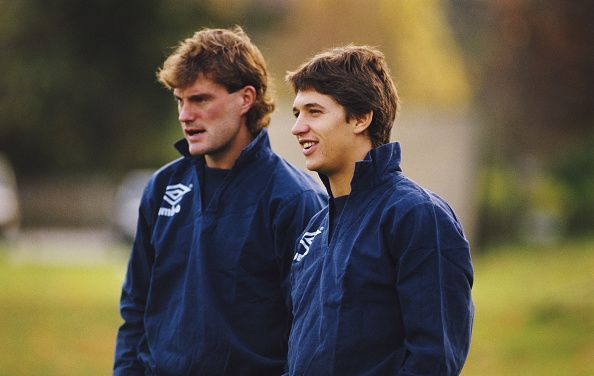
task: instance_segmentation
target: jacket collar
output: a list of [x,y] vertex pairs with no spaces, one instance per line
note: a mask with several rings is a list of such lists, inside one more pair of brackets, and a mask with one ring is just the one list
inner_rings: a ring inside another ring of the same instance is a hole
[[[401,150],[399,141],[382,145],[369,151],[366,155],[364,159],[355,163],[355,168],[353,177],[351,180],[351,194],[357,191],[374,187],[380,183],[387,175],[393,172],[402,172],[400,165],[401,159]],[[320,178],[329,194],[332,197],[329,180],[324,174],[319,174]]]
[[[258,158],[271,152],[269,137],[266,129],[262,129],[248,145],[244,147],[234,165],[234,168],[242,165],[250,161]],[[187,139],[181,139],[174,144],[174,146],[177,150],[184,158],[196,160],[198,162],[204,163],[204,156],[200,155],[194,156],[190,154]]]

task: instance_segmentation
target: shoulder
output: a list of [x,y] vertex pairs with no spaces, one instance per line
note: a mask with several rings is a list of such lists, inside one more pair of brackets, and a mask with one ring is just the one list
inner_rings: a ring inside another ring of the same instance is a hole
[[187,174],[194,166],[190,158],[181,157],[164,165],[155,171],[153,177],[157,180],[170,177],[176,175],[180,175]]
[[396,182],[391,188],[389,198],[385,204],[382,213],[382,221],[392,234],[400,234],[396,236],[403,241],[418,234],[425,241],[432,239],[437,239],[445,245],[466,248],[467,244],[461,224],[449,204],[437,194],[421,186],[409,178],[403,177]]
[[182,157],[168,163],[156,170],[149,179],[143,194],[143,201],[158,199],[162,197],[163,193],[172,182],[178,181],[181,183],[184,179],[192,170],[192,163],[186,158]]
[[386,190],[388,194],[385,206],[387,209],[391,209],[398,213],[397,216],[403,216],[407,214],[427,211],[433,215],[440,216],[444,215],[457,222],[455,215],[449,204],[441,197],[437,194],[423,187],[403,174],[399,173],[387,182],[388,187]]
[[281,157],[273,153],[274,165],[272,184],[274,190],[286,197],[293,196],[297,196],[304,193],[318,195],[325,198],[326,196],[326,192],[319,182],[315,180],[312,176],[298,168]]
[[397,173],[395,174],[391,174],[389,178],[385,179],[382,185],[375,190],[386,192],[385,193],[386,205],[390,207],[396,206],[400,211],[412,208],[419,205],[430,204],[432,193],[402,173]]

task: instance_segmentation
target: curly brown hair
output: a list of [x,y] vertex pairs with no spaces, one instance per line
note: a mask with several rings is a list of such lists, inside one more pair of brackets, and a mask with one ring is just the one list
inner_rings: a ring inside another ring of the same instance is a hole
[[231,29],[213,29],[205,28],[198,31],[191,37],[181,41],[174,51],[157,71],[157,78],[167,89],[184,88],[190,86],[201,74],[226,88],[230,94],[248,85],[253,86],[256,90],[256,100],[247,115],[247,124],[251,133],[255,135],[263,128],[269,126],[270,116],[275,107],[273,99],[268,94],[268,73],[265,61],[261,53],[239,25]]

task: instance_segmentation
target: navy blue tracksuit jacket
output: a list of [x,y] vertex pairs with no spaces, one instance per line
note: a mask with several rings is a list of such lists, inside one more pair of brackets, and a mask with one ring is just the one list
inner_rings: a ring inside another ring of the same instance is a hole
[[286,364],[287,342],[290,320],[287,277],[293,255],[294,243],[310,218],[326,203],[326,196],[321,187],[309,176],[290,165],[271,151],[266,129],[262,131],[244,150],[210,202],[203,205],[201,201],[201,177],[205,162],[201,156],[189,156],[185,140],[177,145],[185,156],[160,169],[152,178],[145,189],[140,206],[138,228],[122,291],[120,308],[124,323],[118,331],[114,369],[114,375],[279,375]]
[[[473,274],[468,244],[459,223],[450,207],[436,195],[425,190],[403,175],[400,168],[400,147],[397,142],[372,149],[363,161],[357,162],[349,196],[330,241],[328,237],[329,221],[329,208],[325,208],[311,220],[298,242],[292,268],[292,299],[294,319],[289,341],[288,367],[290,375],[454,375],[460,372],[469,349],[473,316],[471,293]],[[328,181],[322,177],[328,189]]]

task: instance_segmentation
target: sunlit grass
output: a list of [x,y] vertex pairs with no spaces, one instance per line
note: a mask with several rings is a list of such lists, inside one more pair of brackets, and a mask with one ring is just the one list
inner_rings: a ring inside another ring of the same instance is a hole
[[476,318],[470,355],[463,375],[572,375],[594,375],[594,284],[594,242],[583,242],[576,244],[546,247],[511,247],[503,249],[491,250],[485,255],[474,259],[476,276],[473,292],[476,307]]
[[0,260],[0,350],[0,375],[105,375],[111,373],[115,333],[120,322],[117,305],[125,264],[121,263],[92,266],[69,266],[26,264],[11,264],[4,256]]
[[[473,292],[476,305],[476,318],[470,356],[463,372],[463,376],[516,375],[594,375],[594,258],[594,241],[551,247],[508,247],[490,250],[474,257],[476,278]],[[125,265],[124,259],[92,266],[45,265],[29,263],[12,263],[2,256],[7,251],[0,246],[0,375],[106,375],[111,373],[115,335],[120,320],[117,307]]]

